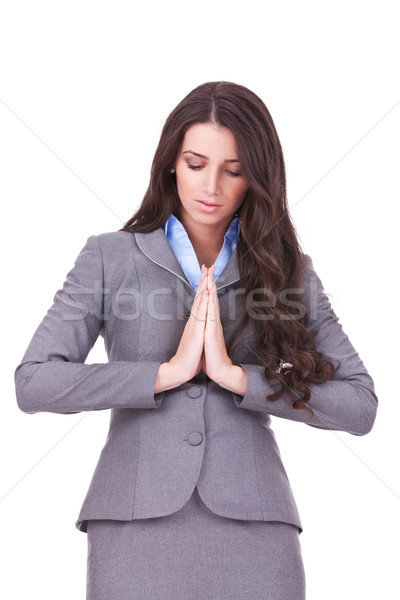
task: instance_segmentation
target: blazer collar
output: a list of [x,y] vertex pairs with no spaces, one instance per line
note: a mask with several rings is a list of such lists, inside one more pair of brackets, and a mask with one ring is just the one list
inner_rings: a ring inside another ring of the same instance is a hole
[[[191,291],[195,291],[188,281],[165,235],[164,229],[161,227],[149,233],[134,233],[137,244],[140,249],[150,260],[169,271],[181,279],[189,287]],[[216,282],[217,290],[224,288],[239,280],[240,276],[237,261],[237,248],[236,246],[225,268]]]

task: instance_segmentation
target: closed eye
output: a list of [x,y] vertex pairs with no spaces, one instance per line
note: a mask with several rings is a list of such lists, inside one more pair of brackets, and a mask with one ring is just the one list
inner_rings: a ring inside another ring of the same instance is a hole
[[[194,165],[187,162],[187,167],[192,170],[198,171],[204,168],[204,165]],[[229,176],[234,177],[238,177],[242,175],[241,171],[238,172],[234,171],[227,170],[225,171]]]

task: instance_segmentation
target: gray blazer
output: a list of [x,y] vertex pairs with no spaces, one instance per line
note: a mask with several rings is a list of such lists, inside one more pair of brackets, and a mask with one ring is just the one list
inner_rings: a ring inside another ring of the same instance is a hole
[[[159,365],[174,356],[188,316],[195,292],[188,282],[165,236],[163,228],[149,233],[108,232],[89,237],[47,313],[38,327],[15,373],[16,398],[20,409],[28,413],[44,411],[62,413],[111,409],[109,432],[76,524],[78,529],[85,532],[87,519],[131,520],[167,515],[179,510],[188,500],[196,486],[205,504],[216,514],[240,520],[278,520],[302,527],[291,489],[270,424],[270,415],[303,422],[318,428],[346,431],[356,435],[368,434],[374,422],[377,405],[373,382],[359,356],[341,327],[308,255],[301,288],[301,298],[310,313],[309,329],[315,337],[317,349],[322,356],[340,360],[342,364],[332,380],[322,385],[313,384],[310,405],[316,414],[311,419],[305,410],[295,410],[286,396],[276,403],[266,402],[266,395],[277,389],[277,382],[272,383],[265,378],[263,366],[251,349],[252,332],[246,328],[232,350],[231,359],[246,370],[248,385],[244,397],[222,388],[202,373],[179,387],[156,394],[154,388]],[[237,322],[234,296],[240,292],[236,248],[217,283],[225,339],[229,339]],[[84,364],[89,352],[99,335],[103,337],[109,362],[102,364]]]

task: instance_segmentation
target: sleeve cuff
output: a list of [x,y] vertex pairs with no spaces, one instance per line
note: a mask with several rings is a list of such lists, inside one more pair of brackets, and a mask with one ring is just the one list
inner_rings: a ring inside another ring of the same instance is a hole
[[266,412],[270,409],[267,403],[266,396],[275,392],[280,386],[275,384],[275,390],[273,385],[266,380],[263,367],[259,365],[257,365],[238,363],[246,373],[247,377],[247,388],[244,397],[234,392],[233,395],[235,405],[240,408],[249,410]]
[[141,408],[148,408],[152,409],[160,407],[164,398],[164,391],[155,394],[154,392],[159,366],[164,361],[141,361],[136,365],[140,370],[139,376],[135,377],[133,390],[132,390],[134,397],[134,406],[140,405]]

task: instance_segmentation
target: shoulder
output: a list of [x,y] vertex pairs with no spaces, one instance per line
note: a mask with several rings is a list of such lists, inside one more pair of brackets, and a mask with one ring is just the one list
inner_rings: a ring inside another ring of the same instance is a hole
[[80,255],[86,257],[94,264],[96,263],[103,266],[103,270],[111,268],[119,268],[126,263],[126,257],[132,257],[132,252],[134,237],[133,233],[122,231],[111,231],[90,235],[87,239],[85,245]]
[[110,231],[92,235],[87,239],[87,244],[92,246],[95,251],[101,255],[103,262],[113,261],[127,255],[132,253],[133,248],[136,247],[135,238],[134,234],[126,231]]
[[105,232],[90,236],[88,242],[97,255],[101,260],[105,269],[115,269],[118,271],[126,269],[129,265],[135,263],[143,253],[142,248],[158,246],[161,229],[155,231],[147,233],[138,233],[123,231],[117,231]]
[[117,250],[121,248],[125,248],[131,246],[134,238],[134,234],[129,232],[123,231],[111,231],[109,232],[105,232],[91,236],[93,238],[95,238],[102,250],[113,249]]

